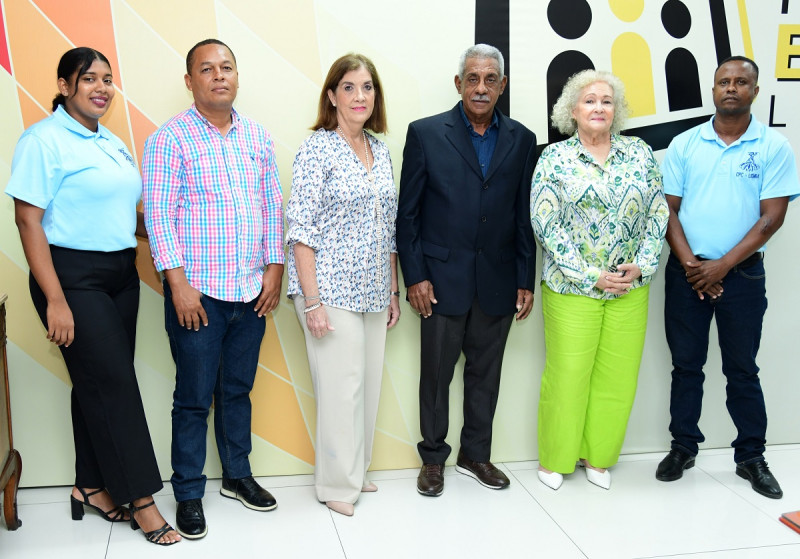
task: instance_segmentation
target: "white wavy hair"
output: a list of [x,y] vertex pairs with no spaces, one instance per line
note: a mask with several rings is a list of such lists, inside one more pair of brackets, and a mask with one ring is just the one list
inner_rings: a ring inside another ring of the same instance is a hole
[[496,47],[486,44],[477,44],[465,50],[461,55],[459,60],[458,73],[459,79],[463,80],[467,58],[478,58],[493,59],[497,61],[499,73],[501,79],[505,76],[504,71],[504,59],[502,53]]
[[613,135],[619,133],[623,128],[629,113],[628,105],[625,99],[625,90],[623,82],[616,76],[609,71],[585,70],[575,74],[569,78],[553,108],[551,119],[552,125],[563,134],[572,136],[577,129],[577,123],[572,114],[579,100],[580,95],[584,88],[594,83],[601,82],[608,84],[612,89],[613,95],[614,115],[610,131]]

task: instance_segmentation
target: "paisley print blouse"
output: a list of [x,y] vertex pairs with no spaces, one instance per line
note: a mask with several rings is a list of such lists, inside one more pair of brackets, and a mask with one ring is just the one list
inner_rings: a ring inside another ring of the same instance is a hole
[[534,233],[543,248],[542,281],[551,289],[559,293],[584,295],[598,299],[611,299],[619,296],[593,288],[601,273],[623,263],[636,263],[643,275],[632,283],[634,288],[648,284],[656,272],[668,221],[669,211],[663,192],[661,174],[651,148],[639,138],[612,134],[611,149],[605,164],[600,165],[582,145],[577,135],[546,147],[537,164],[532,182],[531,199],[531,219]]

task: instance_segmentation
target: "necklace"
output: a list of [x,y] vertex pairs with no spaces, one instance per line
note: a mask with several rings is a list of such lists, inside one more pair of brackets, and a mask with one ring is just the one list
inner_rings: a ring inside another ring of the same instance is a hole
[[[365,157],[367,173],[369,182],[372,183],[374,180],[371,167],[372,167],[370,160],[369,153],[367,146],[367,140],[366,133],[362,128],[362,137],[364,148]],[[339,125],[337,125],[337,131],[345,140],[353,152],[356,153],[356,151],[354,147]]]

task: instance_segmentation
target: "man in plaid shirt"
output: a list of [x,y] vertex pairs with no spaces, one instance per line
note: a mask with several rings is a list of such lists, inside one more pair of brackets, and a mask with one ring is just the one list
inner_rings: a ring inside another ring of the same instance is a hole
[[143,157],[144,213],[155,267],[164,274],[165,325],[176,366],[176,386],[173,398],[172,484],[177,501],[177,530],[186,538],[202,538],[207,532],[201,500],[204,494],[207,420],[213,397],[215,434],[223,471],[222,495],[240,500],[248,508],[265,511],[278,506],[272,495],[258,485],[252,477],[248,457],[251,450],[251,406],[250,401],[267,314],[277,306],[284,270],[282,199],[272,139],[263,127],[232,109],[239,85],[235,56],[223,42],[211,38],[195,45],[187,54],[185,84],[192,93],[195,105],[169,120],[147,140]]

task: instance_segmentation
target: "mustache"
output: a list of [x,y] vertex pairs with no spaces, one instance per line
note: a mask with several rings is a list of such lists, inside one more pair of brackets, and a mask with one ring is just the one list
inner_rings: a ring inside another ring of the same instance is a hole
[[481,94],[479,95],[475,95],[471,97],[471,101],[486,101],[486,102],[490,101],[490,97],[486,94]]

